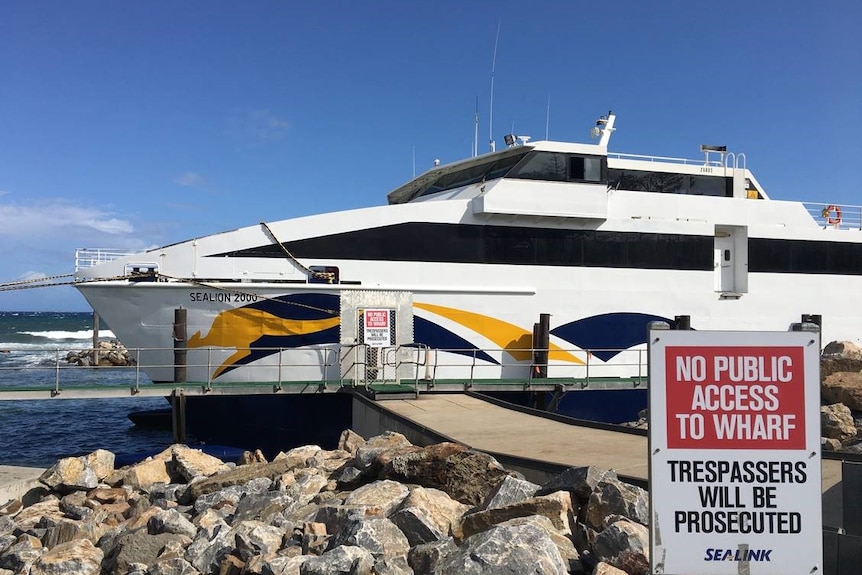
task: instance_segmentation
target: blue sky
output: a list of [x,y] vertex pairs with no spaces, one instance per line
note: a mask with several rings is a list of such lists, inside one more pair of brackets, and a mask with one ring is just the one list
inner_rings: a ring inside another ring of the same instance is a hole
[[[510,130],[542,140],[548,127],[551,139],[586,141],[596,117],[612,108],[618,117],[611,151],[698,158],[700,143],[721,144],[747,155],[748,165],[773,198],[862,205],[858,168],[862,152],[862,4],[856,1],[654,2],[393,1],[339,2],[247,1],[132,2],[47,0],[36,2],[4,2],[0,12],[0,284],[35,274],[53,275],[73,272],[75,247],[144,248],[252,224],[320,212],[383,204],[387,193],[412,176],[414,151],[417,172],[470,154],[477,97],[480,115],[480,151],[487,150],[491,69],[496,31],[500,24],[494,84],[494,134],[499,143]],[[66,287],[0,293],[0,310],[89,310],[74,288]]]

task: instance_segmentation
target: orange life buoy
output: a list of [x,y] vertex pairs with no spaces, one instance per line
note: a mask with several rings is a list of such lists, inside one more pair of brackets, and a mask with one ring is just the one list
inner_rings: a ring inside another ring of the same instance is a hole
[[828,205],[823,211],[823,215],[825,219],[827,224],[832,225],[837,225],[841,223],[842,217],[842,212],[840,207],[836,205]]

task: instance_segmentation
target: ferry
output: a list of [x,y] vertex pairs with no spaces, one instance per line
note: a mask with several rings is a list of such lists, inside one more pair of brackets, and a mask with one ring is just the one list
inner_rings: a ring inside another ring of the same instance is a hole
[[597,120],[590,143],[537,141],[510,133],[501,149],[430,169],[389,193],[387,205],[256,224],[136,253],[94,248],[77,250],[75,286],[126,347],[140,350],[139,364],[153,382],[175,382],[178,341],[186,364],[182,378],[196,382],[373,381],[462,378],[526,378],[537,369],[534,329],[543,316],[547,326],[545,376],[578,378],[590,369],[623,376],[641,367],[648,323],[685,317],[693,330],[786,330],[803,316],[822,325],[822,340],[855,340],[862,329],[862,238],[859,208],[771,199],[747,166],[746,154],[704,144],[696,160],[608,152],[617,117],[610,112]]

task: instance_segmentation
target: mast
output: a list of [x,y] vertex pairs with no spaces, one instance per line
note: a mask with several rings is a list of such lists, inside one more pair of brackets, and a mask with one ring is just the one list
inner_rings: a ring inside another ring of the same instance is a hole
[[489,144],[490,152],[495,152],[495,143],[493,137],[493,108],[494,86],[494,79],[497,51],[501,21],[502,20],[498,20],[498,26],[495,41],[492,63],[490,89],[490,99],[489,122]]

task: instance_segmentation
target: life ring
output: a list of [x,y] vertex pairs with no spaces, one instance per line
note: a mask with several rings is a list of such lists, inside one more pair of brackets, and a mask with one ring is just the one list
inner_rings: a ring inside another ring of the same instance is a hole
[[822,214],[825,219],[826,223],[830,225],[840,225],[842,218],[842,212],[840,207],[836,205],[830,205],[823,209]]

